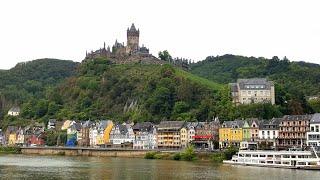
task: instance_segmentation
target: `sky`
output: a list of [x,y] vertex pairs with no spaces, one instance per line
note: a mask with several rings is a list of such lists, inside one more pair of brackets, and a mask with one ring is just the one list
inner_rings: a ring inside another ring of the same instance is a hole
[[173,57],[181,57],[198,61],[210,56],[229,54],[270,58],[274,56],[281,58],[287,56],[290,61],[306,61],[320,64],[320,1],[314,0],[219,0],[130,0],[115,0],[111,1],[101,0],[27,0],[12,0],[8,1],[0,1],[0,69],[10,69],[18,63],[43,58],[52,58],[70,60],[81,62],[84,58],[86,51],[96,50],[103,46],[104,41],[108,45],[112,46],[116,40],[126,43],[126,30],[133,22],[140,31],[140,47],[143,43],[149,50],[156,57],[159,51],[168,50]]

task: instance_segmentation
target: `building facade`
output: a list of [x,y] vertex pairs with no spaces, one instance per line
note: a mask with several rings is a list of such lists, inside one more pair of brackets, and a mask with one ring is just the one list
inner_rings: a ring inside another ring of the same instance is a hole
[[314,114],[310,121],[310,132],[307,132],[307,145],[310,146],[316,146],[320,147],[320,113],[315,113],[317,114]]
[[258,140],[261,147],[271,148],[275,148],[277,144],[276,145],[277,140],[279,137],[279,124],[281,120],[281,118],[274,118],[269,121],[270,120],[265,120],[260,123],[259,134],[259,138]]
[[181,148],[180,133],[181,133],[180,130],[184,127],[185,123],[185,121],[161,121],[158,127],[158,148],[161,149],[177,149]]
[[312,117],[312,115],[285,115],[281,120],[279,126],[279,137],[277,141],[277,146],[282,149],[285,149],[289,147],[301,147],[306,146],[306,134],[309,130],[309,124]]
[[237,83],[230,83],[229,86],[230,86],[233,100],[233,103],[236,105],[243,104],[247,104],[263,102],[270,102],[271,104],[275,104],[275,92],[274,83],[264,78],[255,78],[251,79],[238,79]]

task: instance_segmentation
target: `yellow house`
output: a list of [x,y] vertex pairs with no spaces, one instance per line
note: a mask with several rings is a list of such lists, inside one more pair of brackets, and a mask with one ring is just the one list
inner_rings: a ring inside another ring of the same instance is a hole
[[180,138],[181,142],[180,143],[182,148],[185,147],[189,146],[188,145],[188,131],[186,127],[182,127],[184,128],[181,128],[180,133]]
[[98,124],[98,132],[96,142],[96,144],[101,145],[103,145],[109,142],[110,140],[110,133],[112,129],[113,126],[113,122],[111,120],[107,120],[107,121],[104,120],[102,121]]
[[104,143],[110,142],[110,133],[112,129],[113,125],[113,122],[109,120],[109,122],[107,126],[104,131]]
[[244,121],[242,120],[236,120],[232,122],[232,125],[230,129],[230,135],[231,135],[230,139],[230,143],[236,146],[236,147],[240,147],[240,143],[243,139],[243,129]]
[[221,148],[225,148],[229,146],[231,138],[231,131],[230,129],[232,125],[232,121],[224,121],[221,127],[220,129],[219,127],[219,147]]
[[16,143],[16,134],[11,134],[10,133],[9,138],[8,144],[11,145]]
[[62,126],[61,129],[62,130],[67,130],[71,125],[73,121],[69,120],[65,120],[67,121],[64,121]]

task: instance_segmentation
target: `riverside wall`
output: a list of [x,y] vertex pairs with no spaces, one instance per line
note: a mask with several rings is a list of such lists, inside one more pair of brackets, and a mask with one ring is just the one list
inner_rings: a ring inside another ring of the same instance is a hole
[[73,148],[67,147],[23,147],[21,148],[21,152],[22,154],[35,155],[56,155],[77,156],[91,156],[112,157],[144,157],[144,156],[147,152],[151,152],[148,150],[141,150],[123,149],[119,149],[99,148],[81,148],[77,147]]

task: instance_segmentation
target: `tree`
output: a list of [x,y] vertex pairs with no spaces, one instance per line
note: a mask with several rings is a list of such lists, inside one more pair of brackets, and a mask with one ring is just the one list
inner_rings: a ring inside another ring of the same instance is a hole
[[165,50],[163,51],[161,53],[161,50],[158,54],[159,58],[162,60],[171,62],[172,61],[172,57],[171,56],[167,50]]

